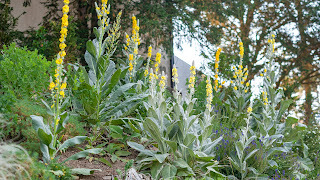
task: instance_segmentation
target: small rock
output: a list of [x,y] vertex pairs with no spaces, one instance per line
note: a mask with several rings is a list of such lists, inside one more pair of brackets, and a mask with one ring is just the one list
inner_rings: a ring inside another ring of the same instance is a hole
[[112,176],[104,176],[103,179],[106,180],[112,180]]

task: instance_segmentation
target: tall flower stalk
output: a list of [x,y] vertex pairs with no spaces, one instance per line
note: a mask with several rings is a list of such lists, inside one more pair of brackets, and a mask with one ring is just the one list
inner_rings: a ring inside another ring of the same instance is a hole
[[149,46],[148,49],[147,63],[146,68],[144,72],[144,75],[146,79],[149,73],[149,67],[152,54],[152,46]]
[[132,18],[132,33],[131,38],[127,33],[126,36],[126,43],[124,47],[125,51],[127,51],[129,62],[129,76],[131,80],[135,75],[136,71],[136,69],[137,61],[139,57],[138,56],[138,47],[140,44],[139,29],[140,31],[139,22],[136,17],[136,16],[133,15]]
[[211,106],[213,97],[212,92],[213,94],[211,82],[210,78],[211,80],[210,76],[207,76],[206,85],[206,107],[209,112],[211,112],[211,108],[212,110]]
[[250,84],[249,82],[246,82],[248,77],[248,69],[246,66],[244,69],[243,64],[243,58],[244,52],[243,43],[241,42],[240,41],[239,46],[240,54],[239,52],[240,58],[240,62],[238,66],[238,67],[233,66],[234,73],[233,78],[234,78],[231,82],[231,84],[234,84],[234,90],[237,91],[240,96],[244,96],[248,92]]
[[157,52],[155,60],[156,61],[155,66],[155,71],[156,77],[158,80],[158,76],[159,66],[161,62],[161,50],[158,52]]
[[57,129],[60,119],[60,108],[62,101],[62,100],[65,96],[65,90],[67,85],[66,82],[66,78],[63,79],[63,65],[66,54],[65,50],[66,46],[66,40],[68,29],[67,30],[68,24],[68,23],[69,1],[70,0],[64,0],[64,5],[62,8],[62,12],[63,12],[61,28],[60,35],[60,40],[59,38],[60,43],[59,45],[60,51],[57,56],[57,59],[55,60],[56,64],[55,75],[54,74],[55,79],[54,83],[51,77],[50,79],[50,83],[49,87],[51,91],[51,95],[53,100],[52,106],[54,117],[54,123],[53,134],[54,136],[53,147],[56,147],[57,139]]
[[195,83],[196,67],[194,66],[194,62],[193,60],[192,65],[190,68],[190,72],[189,83],[188,88],[189,86],[189,93],[187,95],[187,103],[191,101],[192,99],[192,97],[195,91]]
[[[214,78],[215,76],[214,85],[214,89],[217,93],[218,89],[219,88],[223,87],[220,85],[219,84],[218,76],[219,72],[219,57],[222,50],[223,49],[219,48],[218,49],[216,53],[215,66],[215,74]],[[223,83],[224,85],[224,82]]]

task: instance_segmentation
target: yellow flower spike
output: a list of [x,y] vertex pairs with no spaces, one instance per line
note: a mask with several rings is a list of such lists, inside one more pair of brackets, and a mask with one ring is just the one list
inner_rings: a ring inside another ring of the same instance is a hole
[[148,74],[148,70],[146,69],[145,68],[144,76],[146,77]]
[[215,78],[217,79],[218,78],[218,74],[215,74]]
[[69,0],[64,0],[64,3],[67,5],[70,3]]
[[206,93],[207,99],[206,97],[207,102],[206,106],[209,111],[211,111],[211,105],[213,97],[212,92],[213,92],[212,90],[212,86],[210,81],[210,77],[208,75],[206,82],[207,83],[206,86]]
[[178,83],[178,74],[175,63],[173,66],[172,73],[172,82]]
[[155,58],[156,62],[158,62],[160,65],[161,61],[161,53],[159,51],[156,55],[156,60]]
[[190,68],[190,71],[192,71],[196,69],[195,66],[192,65]]
[[244,53],[243,43],[241,41],[239,44],[240,54],[239,52],[240,55],[240,57],[242,60]]
[[129,61],[132,61],[133,59],[133,54],[129,54]]
[[166,83],[165,84],[166,80],[166,77],[164,73],[165,72],[162,72],[162,76],[161,74],[159,85],[162,90],[164,90]]
[[152,52],[152,46],[149,46],[148,49],[148,57],[151,58]]
[[248,76],[248,73],[246,71],[245,76]]
[[136,48],[134,48],[134,54],[138,54],[138,49]]

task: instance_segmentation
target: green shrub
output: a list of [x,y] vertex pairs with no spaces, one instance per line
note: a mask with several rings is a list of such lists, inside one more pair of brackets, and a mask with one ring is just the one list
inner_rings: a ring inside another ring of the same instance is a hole
[[5,45],[2,53],[3,59],[0,63],[0,83],[1,87],[8,91],[13,93],[16,97],[29,96],[39,94],[47,89],[48,84],[49,80],[49,73],[47,73],[51,71],[51,64],[53,63],[47,61],[42,55],[39,55],[37,51],[29,51],[25,48],[18,48],[14,42],[7,47]]
[[320,149],[320,131],[319,133],[320,128],[319,125],[316,125],[308,127],[308,130],[307,130],[305,135],[303,135],[304,143],[308,146],[309,150],[308,149],[308,154],[311,160],[314,164],[315,169],[311,172],[313,173],[309,173],[309,178],[314,177],[319,177],[320,171],[319,153]]

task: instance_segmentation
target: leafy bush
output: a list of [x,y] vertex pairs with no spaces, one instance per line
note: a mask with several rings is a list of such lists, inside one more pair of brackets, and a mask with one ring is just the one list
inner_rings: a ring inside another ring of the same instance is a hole
[[313,163],[314,163],[315,169],[314,171],[307,176],[310,178],[315,177],[319,177],[320,173],[320,165],[319,161],[320,151],[320,126],[318,125],[314,125],[309,127],[308,128],[303,136],[303,141],[307,146],[309,148],[308,151],[308,155]]
[[47,61],[42,55],[39,55],[37,51],[29,51],[25,48],[21,48],[17,47],[15,43],[11,43],[9,47],[5,46],[2,52],[3,60],[0,61],[0,83],[1,87],[7,91],[11,92],[19,98],[23,96],[29,96],[38,95],[43,92],[47,90],[49,79],[49,72],[51,72],[52,63]]

